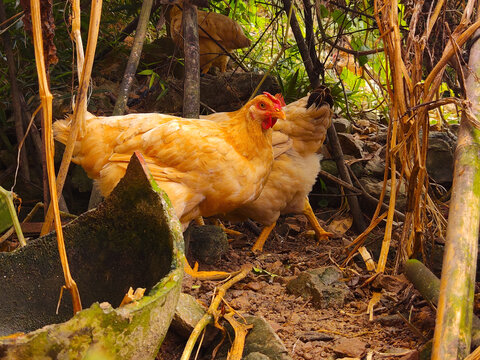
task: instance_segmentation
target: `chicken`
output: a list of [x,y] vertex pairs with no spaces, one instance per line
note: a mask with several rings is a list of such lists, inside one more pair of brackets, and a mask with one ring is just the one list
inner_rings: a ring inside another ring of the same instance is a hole
[[[321,86],[310,95],[283,107],[287,119],[278,121],[274,127],[273,138],[273,145],[275,156],[272,170],[260,196],[254,201],[239,207],[225,216],[228,220],[241,221],[250,218],[266,226],[252,249],[254,252],[262,251],[264,243],[275,226],[277,220],[281,214],[305,214],[315,231],[317,238],[320,240],[332,235],[321,228],[314,214],[307,197],[314,184],[320,168],[320,157],[317,153],[325,140],[327,129],[331,123],[333,101],[328,88]],[[204,118],[216,121],[221,121],[223,113],[215,113]]]
[[[124,116],[100,117],[89,115],[86,121],[86,133],[76,141],[72,162],[82,166],[90,177],[97,180],[102,193],[105,197],[110,193],[125,173],[130,158],[134,151],[142,152],[149,169],[157,183],[169,196],[177,216],[185,229],[193,218],[226,213],[258,197],[271,170],[273,158],[271,129],[278,119],[285,119],[285,115],[281,108],[282,104],[278,99],[267,93],[256,97],[237,111],[225,114],[226,120],[220,123],[207,120],[187,119],[161,114],[132,114]],[[70,125],[69,120],[58,120],[53,125],[55,139],[63,143],[67,141]],[[194,276],[201,277],[187,265],[186,271]]]
[[[184,227],[196,216],[209,216],[230,211],[246,202],[254,200],[260,193],[271,169],[273,158],[270,129],[278,119],[284,119],[285,115],[278,99],[266,93],[255,97],[239,110],[225,114],[227,120],[220,123],[207,120],[187,119],[161,114],[132,114],[124,116],[98,117],[91,115],[87,117],[87,131],[84,137],[77,140],[72,161],[82,166],[90,177],[97,180],[103,196],[107,196],[116,185],[125,172],[127,164],[134,151],[140,151],[146,159],[149,169],[157,182],[169,195],[177,215]],[[67,139],[70,125],[68,119],[56,121],[54,125],[54,133],[56,140],[65,143]]]
[[[207,73],[212,66],[217,66],[221,72],[225,72],[226,70],[229,57],[222,48],[230,52],[234,49],[242,48],[250,46],[251,42],[245,35],[240,25],[229,17],[217,13],[198,10],[199,39],[200,67],[203,74]],[[182,9],[178,6],[173,6],[170,11],[170,28],[171,36],[176,45],[183,49],[182,22]]]

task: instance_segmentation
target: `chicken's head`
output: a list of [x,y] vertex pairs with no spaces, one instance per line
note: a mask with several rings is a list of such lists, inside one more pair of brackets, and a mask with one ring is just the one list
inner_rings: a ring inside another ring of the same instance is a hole
[[285,114],[282,109],[283,104],[281,100],[267,92],[264,92],[263,95],[259,95],[252,100],[250,106],[250,111],[253,117],[258,120],[261,121],[262,127],[265,130],[272,128],[275,124],[278,119],[286,119]]

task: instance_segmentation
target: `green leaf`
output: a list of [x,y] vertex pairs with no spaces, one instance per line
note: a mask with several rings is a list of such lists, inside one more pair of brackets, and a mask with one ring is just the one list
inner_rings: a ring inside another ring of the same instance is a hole
[[151,75],[155,72],[154,71],[150,69],[145,69],[147,70],[144,70],[138,73],[138,75]]
[[330,17],[330,13],[326,7],[326,6],[322,4],[321,6],[320,4],[320,17],[323,18],[328,18]]
[[6,198],[2,196],[0,196],[0,233],[11,227],[13,225],[12,221],[8,207]]
[[369,60],[367,55],[362,55],[358,57],[358,62],[360,67],[365,65],[368,61]]

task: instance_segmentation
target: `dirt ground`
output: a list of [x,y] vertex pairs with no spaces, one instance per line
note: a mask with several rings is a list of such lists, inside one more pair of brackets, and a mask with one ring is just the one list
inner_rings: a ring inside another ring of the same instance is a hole
[[[291,357],[296,360],[357,358],[366,359],[418,359],[417,352],[433,334],[435,314],[408,281],[400,276],[394,291],[383,290],[381,300],[375,307],[372,322],[367,314],[367,306],[372,296],[373,286],[364,284],[369,275],[361,258],[356,258],[345,267],[340,266],[346,256],[345,245],[355,237],[347,232],[342,238],[334,238],[317,245],[315,239],[305,231],[310,227],[302,216],[281,218],[266,244],[262,254],[255,256],[250,250],[256,235],[245,225],[232,227],[246,234],[231,240],[228,252],[214,265],[200,265],[201,270],[219,270],[232,271],[237,270],[245,263],[254,264],[254,270],[242,281],[233,286],[226,294],[225,301],[241,314],[247,314],[264,317],[284,343]],[[343,280],[351,292],[344,306],[338,308],[316,309],[310,300],[287,293],[286,283],[303,271],[332,265],[341,269],[344,275]],[[202,281],[186,276],[183,286],[183,291],[193,296],[208,308],[218,281]],[[156,359],[168,360],[179,359],[186,341],[170,331]],[[198,359],[211,359],[211,350],[204,350]],[[376,236],[383,237],[383,231],[379,229]]]

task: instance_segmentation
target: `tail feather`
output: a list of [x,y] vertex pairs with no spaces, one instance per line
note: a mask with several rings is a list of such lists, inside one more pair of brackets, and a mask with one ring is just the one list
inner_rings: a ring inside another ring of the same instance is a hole
[[322,105],[326,104],[330,105],[331,109],[333,107],[334,101],[329,88],[325,85],[321,85],[314,90],[313,90],[308,99],[306,108],[311,108],[309,107],[313,105],[317,108],[321,107]]
[[70,133],[70,119],[68,118],[64,120],[59,120],[53,123],[53,130],[54,138],[58,141],[64,144],[66,144]]

